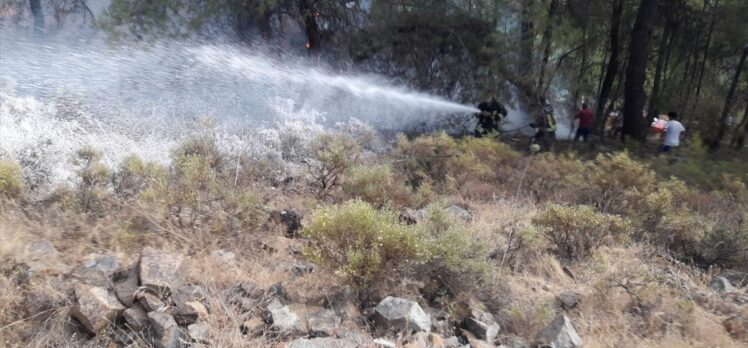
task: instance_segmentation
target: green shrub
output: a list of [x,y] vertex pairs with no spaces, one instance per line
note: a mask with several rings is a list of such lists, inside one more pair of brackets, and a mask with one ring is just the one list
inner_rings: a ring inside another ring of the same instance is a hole
[[457,140],[443,132],[436,135],[418,137],[410,141],[403,135],[398,136],[397,154],[403,158],[403,166],[411,185],[417,187],[424,183],[436,183],[441,190],[449,191],[458,187],[469,180],[476,179],[488,182],[495,182],[509,175],[511,170],[509,165],[521,156],[506,145],[491,138],[477,138],[469,137]]
[[402,270],[410,264],[424,262],[429,258],[424,245],[424,240],[414,226],[409,226],[398,223],[398,215],[391,211],[379,211],[369,204],[358,200],[351,200],[340,206],[325,206],[314,211],[311,217],[311,222],[302,233],[312,240],[305,254],[315,262],[331,268],[357,285],[365,285],[375,279],[381,279],[387,272]]
[[163,180],[168,177],[168,169],[158,164],[151,162],[146,162],[134,155],[125,158],[120,165],[118,169],[114,174],[112,180],[115,192],[125,197],[131,197],[140,193],[146,189],[157,180]]
[[628,238],[630,230],[629,223],[621,217],[597,212],[590,206],[564,206],[551,204],[546,207],[545,211],[531,219],[533,223],[555,247],[558,254],[569,259],[582,259],[587,257],[599,247],[608,243],[621,242]]
[[636,202],[644,195],[650,193],[655,187],[657,182],[655,172],[645,165],[631,158],[627,152],[614,153],[616,154],[599,155],[589,168],[585,182],[579,184],[587,187],[591,190],[577,202],[594,205],[599,211],[618,214],[622,213],[628,202]]
[[376,166],[357,166],[350,169],[347,173],[345,181],[342,186],[345,193],[351,198],[357,198],[372,204],[379,209],[387,204],[398,207],[409,206],[411,201],[411,194],[409,189],[405,186],[404,182],[396,178],[390,165],[383,164]]
[[360,152],[358,145],[354,139],[348,136],[341,134],[333,134],[323,133],[313,140],[310,146],[310,150],[312,158],[305,160],[308,171],[318,188],[318,193],[321,195],[327,194],[331,189],[340,185],[342,176],[348,169],[355,165],[359,158]]
[[489,254],[487,244],[475,238],[475,233],[466,226],[465,222],[449,215],[442,204],[433,204],[426,208],[427,214],[425,221],[419,223],[417,227],[426,240],[425,245],[430,261],[437,261],[442,262],[453,272],[468,272],[481,275],[488,271],[487,259]]
[[8,160],[0,160],[0,196],[6,196],[4,197],[14,198],[19,196],[23,190],[23,183],[21,167],[17,164]]

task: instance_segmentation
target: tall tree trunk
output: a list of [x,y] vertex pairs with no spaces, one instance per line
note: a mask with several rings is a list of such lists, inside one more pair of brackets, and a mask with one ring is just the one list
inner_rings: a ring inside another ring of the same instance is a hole
[[29,2],[30,8],[33,18],[34,33],[38,35],[42,35],[45,30],[45,23],[43,11],[41,5],[41,0],[30,0]]
[[648,112],[648,121],[651,122],[659,113],[659,99],[662,87],[664,70],[666,61],[666,57],[668,57],[670,48],[669,41],[673,33],[675,24],[674,21],[670,20],[671,16],[669,16],[665,26],[663,29],[662,37],[660,38],[660,42],[652,91],[650,96]]
[[698,99],[700,95],[706,64],[708,60],[708,55],[715,24],[717,19],[717,8],[719,4],[719,0],[715,0],[715,2],[712,11],[713,11],[712,18],[707,36],[707,39],[704,48],[703,56],[701,64],[697,83],[696,88],[695,101],[693,107],[698,103]]
[[310,0],[299,0],[298,6],[307,39],[306,47],[307,47],[310,54],[314,54],[318,52],[321,47],[321,35],[316,18],[317,14],[313,8]]
[[626,77],[624,95],[624,108],[622,138],[629,137],[636,139],[643,140],[645,136],[644,129],[645,122],[642,118],[642,114],[645,101],[644,83],[646,78],[646,71],[648,62],[649,44],[652,32],[652,27],[656,15],[658,0],[641,0],[637,16],[631,36],[631,40],[628,65],[626,72]]
[[553,30],[556,10],[558,5],[558,0],[551,0],[549,7],[546,27],[543,34],[542,41],[542,45],[544,48],[543,56],[540,67],[537,88],[539,94],[544,95],[544,88],[545,90],[544,81],[545,75],[549,59],[551,53]]
[[733,103],[734,96],[746,58],[748,55],[748,44],[744,48],[733,78],[730,88],[726,97],[725,102],[718,126],[718,130],[716,135],[710,145],[711,150],[716,150],[720,145],[727,128],[727,121],[729,116],[729,112]]
[[[681,91],[683,110],[683,114],[680,120],[685,122],[688,118],[691,109],[693,84],[694,83],[696,74],[698,70],[696,66],[698,62],[698,55],[695,49],[691,50],[688,50],[688,54],[684,70],[684,74],[681,83],[682,88]],[[703,20],[699,20],[699,23],[695,37],[695,40],[700,40],[704,29],[705,24]],[[710,0],[703,0],[703,5],[700,18],[706,17],[708,5]]]
[[604,128],[606,114],[604,110],[612,88],[619,66],[620,34],[620,27],[623,10],[623,0],[614,0],[611,18],[611,27],[609,35],[610,55],[608,62],[604,79],[597,100],[595,116],[598,120],[598,126],[602,135]]
[[746,108],[744,112],[743,117],[742,123],[738,126],[733,144],[737,150],[741,150],[745,143],[745,139],[748,135],[748,97],[746,100]]
[[[519,63],[520,73],[523,78],[527,78],[531,75],[533,63],[533,54],[535,34],[534,25],[533,13],[532,13],[535,0],[522,0],[522,7],[520,29],[520,42],[521,60]],[[529,80],[527,84],[530,85],[532,80]]]

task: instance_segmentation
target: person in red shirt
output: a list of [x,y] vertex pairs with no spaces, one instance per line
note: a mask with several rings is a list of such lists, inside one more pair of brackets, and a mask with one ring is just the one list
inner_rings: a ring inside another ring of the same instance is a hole
[[575,119],[579,120],[578,126],[574,140],[576,142],[581,137],[585,143],[588,141],[588,137],[591,131],[594,115],[592,111],[588,109],[588,105],[585,103],[582,104],[582,109],[576,114]]

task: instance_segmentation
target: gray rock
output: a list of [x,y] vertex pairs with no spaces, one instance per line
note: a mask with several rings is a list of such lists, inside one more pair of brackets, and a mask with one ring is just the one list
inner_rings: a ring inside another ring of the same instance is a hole
[[300,336],[308,334],[305,325],[305,324],[298,315],[291,310],[289,306],[280,304],[281,303],[276,300],[269,305],[265,314],[266,323],[270,324],[272,329],[279,334],[285,336]]
[[286,228],[285,236],[289,238],[293,238],[298,235],[298,231],[303,227],[301,222],[303,217],[295,212],[286,210],[280,210],[278,214],[280,221]]
[[467,210],[460,207],[456,205],[451,205],[445,209],[445,212],[454,217],[468,222],[472,220],[473,216],[473,214]]
[[470,332],[466,330],[462,330],[463,335],[467,340],[468,342],[468,346],[472,348],[492,348],[495,346],[494,345],[478,338],[473,334]]
[[117,297],[125,306],[132,307],[135,300],[135,295],[139,287],[138,272],[138,264],[137,262],[129,267],[120,269],[114,272],[111,276],[114,290]]
[[291,265],[290,269],[292,273],[296,276],[301,276],[308,273],[312,273],[314,270],[314,264],[307,262],[300,261],[296,261]]
[[67,267],[60,261],[60,254],[52,244],[52,243],[46,240],[37,240],[26,245],[25,252],[22,259],[29,267],[28,271],[32,274],[44,272],[63,273]]
[[465,327],[479,339],[484,340],[490,343],[494,342],[499,333],[500,327],[498,323],[496,323],[494,316],[490,313],[477,309],[472,309],[470,317],[466,319]]
[[730,283],[737,287],[743,287],[748,285],[748,272],[746,272],[735,270],[725,270],[718,275],[725,278],[730,282]]
[[116,318],[125,308],[117,299],[115,295],[102,288],[96,287],[81,283],[76,283],[74,290],[77,302],[71,311],[71,316],[78,320],[87,329],[92,333],[97,334],[101,332],[114,322]]
[[553,318],[555,319],[537,334],[535,346],[554,348],[571,348],[582,347],[583,343],[582,340],[574,328],[569,318],[564,314],[560,314]]
[[180,331],[176,322],[172,316],[166,313],[156,312],[151,312],[147,314],[149,318],[155,340],[155,346],[158,348],[178,348],[180,340]]
[[173,293],[171,298],[175,306],[179,307],[183,305],[187,302],[196,301],[201,301],[206,298],[205,294],[203,290],[200,286],[196,285],[186,285],[179,288]]
[[337,333],[341,323],[341,318],[335,314],[333,310],[326,309],[310,314],[308,317],[308,321],[309,331],[312,336],[319,337],[335,336]]
[[209,339],[209,328],[207,324],[203,322],[198,322],[200,323],[195,323],[188,326],[187,329],[189,335],[192,340],[199,343],[207,343]]
[[168,293],[179,288],[182,284],[186,276],[187,270],[187,264],[183,255],[159,250],[149,247],[145,247],[142,252],[140,260],[140,270],[139,275],[141,286],[147,287],[155,291],[160,294]]
[[108,289],[111,283],[110,276],[117,270],[118,266],[117,260],[113,255],[90,254],[85,257],[83,262],[73,270],[72,275],[77,278],[91,285],[92,285]]
[[348,339],[338,338],[325,337],[323,338],[310,338],[312,339],[303,338],[297,339],[290,342],[285,346],[288,348],[355,348],[359,346],[355,342]]
[[556,299],[560,306],[564,309],[571,309],[575,308],[579,304],[580,304],[582,299],[582,295],[576,292],[567,290],[557,295]]
[[462,348],[464,345],[460,341],[458,337],[454,336],[443,339],[445,340],[444,341],[444,348]]
[[407,329],[415,331],[424,331],[429,332],[431,328],[431,321],[429,317],[416,302],[394,297],[388,296],[379,303],[374,309],[374,319],[375,323],[379,328],[384,330],[391,329],[400,330]]
[[236,262],[236,257],[235,253],[220,249],[222,250],[216,250],[211,253],[211,257],[217,261],[231,268],[236,267],[237,263]]
[[146,291],[141,291],[137,293],[136,297],[138,301],[143,307],[147,312],[157,311],[163,311],[167,307],[165,303],[157,296]]
[[376,347],[387,348],[396,348],[397,346],[396,344],[387,340],[383,338],[378,338],[374,340],[373,341],[373,342]]
[[196,322],[201,319],[206,321],[208,314],[206,307],[201,303],[197,301],[189,301],[184,304],[178,307],[177,308],[174,314],[174,317],[177,323],[183,326],[192,324]]
[[730,293],[738,290],[724,277],[719,276],[712,279],[709,284],[709,288],[720,293]]
[[147,327],[149,323],[149,319],[145,310],[138,304],[134,304],[132,307],[128,308],[123,311],[122,315],[125,321],[130,328],[135,331],[140,331]]

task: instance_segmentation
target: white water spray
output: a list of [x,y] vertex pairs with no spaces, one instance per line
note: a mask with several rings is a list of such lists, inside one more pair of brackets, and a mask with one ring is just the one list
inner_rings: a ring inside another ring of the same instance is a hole
[[31,181],[61,183],[72,177],[70,155],[83,145],[91,145],[102,152],[107,163],[114,166],[125,156],[135,154],[150,160],[165,162],[170,150],[183,139],[196,132],[195,124],[208,117],[213,121],[213,129],[223,147],[232,151],[252,151],[258,156],[280,158],[290,139],[296,137],[308,140],[314,133],[339,124],[367,125],[375,129],[400,129],[411,124],[427,123],[431,118],[452,115],[464,118],[476,109],[393,85],[380,77],[334,73],[294,58],[271,56],[230,45],[205,45],[186,43],[143,45],[109,45],[103,40],[49,40],[40,42],[14,34],[0,33],[0,157],[10,157],[22,163],[26,177]]

